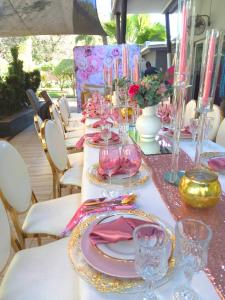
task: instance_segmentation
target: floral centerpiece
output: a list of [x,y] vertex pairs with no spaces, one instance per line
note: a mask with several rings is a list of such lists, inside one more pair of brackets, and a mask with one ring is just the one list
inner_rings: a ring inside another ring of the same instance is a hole
[[172,91],[171,88],[166,86],[163,81],[163,77],[162,73],[158,73],[160,74],[156,74],[148,76],[143,78],[140,83],[130,85],[128,92],[129,96],[134,100],[136,100],[138,104],[141,108],[145,108],[145,107],[157,105],[158,103],[162,101],[162,99],[170,96]]
[[134,102],[135,100],[141,109],[142,107],[142,115],[137,118],[136,125],[137,131],[139,132],[141,144],[140,145],[142,149],[145,154],[154,154],[159,153],[159,144],[157,143],[155,138],[157,134],[161,127],[161,123],[160,118],[156,115],[157,110],[157,106],[163,99],[168,97],[171,93],[171,89],[166,86],[163,81],[163,77],[162,73],[146,76],[139,83],[130,85],[128,92],[129,95]]

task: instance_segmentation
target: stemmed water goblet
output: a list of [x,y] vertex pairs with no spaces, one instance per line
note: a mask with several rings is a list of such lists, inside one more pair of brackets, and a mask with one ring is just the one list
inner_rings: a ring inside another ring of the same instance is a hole
[[205,122],[204,127],[205,125],[204,134],[204,139],[208,139],[209,135],[210,132],[213,127],[213,123],[214,119],[213,117],[207,117],[205,118]]
[[212,236],[212,232],[209,226],[202,222],[198,220],[188,218],[178,221],[175,228],[176,241],[175,256],[178,266],[180,266],[184,273],[186,281],[184,284],[176,288],[174,292],[174,300],[199,300],[199,298],[195,291],[190,287],[190,284],[194,273],[198,272],[203,269],[204,269],[207,263],[208,251],[208,247]]
[[136,144],[126,144],[122,147],[121,152],[121,160],[120,158],[121,169],[129,176],[128,179],[128,193],[131,193],[130,189],[131,181],[131,176],[135,175],[139,169],[141,165],[141,154]]
[[101,147],[99,154],[99,166],[104,173],[109,177],[109,185],[110,185],[109,189],[104,191],[103,193],[108,197],[113,197],[114,192],[115,191],[111,190],[111,178],[114,173],[120,168],[120,151],[118,146],[107,146],[102,148]]
[[143,300],[157,300],[157,296],[154,292],[154,286],[156,282],[160,280],[166,275],[168,268],[168,250],[169,238],[167,233],[164,228],[158,224],[152,223],[154,224],[147,224],[136,227],[133,233],[133,238],[135,246],[135,267],[137,272],[145,281],[146,285],[145,294]]
[[105,144],[108,145],[108,142],[111,137],[111,124],[106,122],[105,123],[101,125],[101,136],[104,141]]
[[195,118],[191,118],[190,121],[190,131],[192,135],[192,139],[194,143],[195,142],[197,137],[197,133],[199,124],[199,119]]

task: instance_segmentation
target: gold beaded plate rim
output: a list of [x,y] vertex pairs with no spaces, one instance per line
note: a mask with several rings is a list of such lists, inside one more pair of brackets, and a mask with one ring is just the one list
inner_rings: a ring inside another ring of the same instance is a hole
[[[137,174],[131,177],[127,177],[123,179],[119,178],[117,182],[116,180],[112,178],[111,186],[119,187],[126,187],[130,186],[134,188],[139,186],[145,184],[146,182],[149,178],[149,173],[147,168],[143,162]],[[99,164],[97,163],[90,166],[87,171],[87,176],[91,182],[97,185],[108,186],[110,186],[109,185],[108,181],[107,181],[98,174],[98,168]]]
[[[90,138],[87,138],[85,141],[87,145],[91,147],[98,148],[106,147],[108,145],[102,144],[101,144],[93,142],[92,141]],[[117,146],[121,145],[121,141],[119,138],[119,140],[115,142],[116,141],[109,142],[108,144],[109,146],[113,146],[113,145]]]
[[205,168],[209,170],[213,171],[217,173],[225,174],[225,170],[215,170],[211,169],[208,165],[208,160],[214,158],[218,158],[223,157],[224,159],[225,155],[225,152],[204,152],[200,154],[201,161],[201,165]]
[[88,264],[84,258],[82,253],[80,244],[82,235],[88,228],[94,222],[99,218],[100,219],[110,215],[121,214],[129,214],[145,218],[145,219],[160,223],[166,229],[170,236],[172,243],[172,248],[173,248],[171,257],[169,261],[169,268],[167,273],[165,277],[157,283],[156,287],[160,287],[169,281],[173,276],[176,270],[175,265],[175,259],[173,255],[175,246],[175,236],[173,230],[169,225],[162,221],[157,217],[138,209],[132,210],[123,210],[104,213],[91,215],[83,219],[74,229],[71,235],[68,246],[68,254],[74,269],[83,279],[94,287],[101,292],[108,293],[112,292],[117,293],[135,293],[143,291],[143,280],[138,278],[136,279],[126,279],[110,276],[102,273],[96,270]]

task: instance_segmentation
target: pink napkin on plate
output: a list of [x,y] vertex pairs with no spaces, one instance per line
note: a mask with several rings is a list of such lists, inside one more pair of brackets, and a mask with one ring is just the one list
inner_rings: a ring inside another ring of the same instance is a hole
[[[83,218],[91,214],[103,213],[104,212],[122,210],[128,210],[133,209],[136,207],[134,203],[129,204],[124,204],[123,202],[125,198],[130,197],[130,195],[122,195],[113,199],[101,198],[91,199],[87,200],[83,203],[80,206],[75,212],[73,216],[69,221],[65,228],[61,234],[62,237],[67,235],[72,231],[74,227],[81,222]],[[93,204],[89,205],[91,201]]]
[[113,125],[112,122],[107,121],[103,120],[99,120],[95,122],[92,126],[93,128],[97,128],[102,126],[103,125],[107,125],[108,124],[112,126]]
[[217,158],[213,158],[209,159],[208,164],[209,167],[214,170],[217,171],[225,170],[225,157],[219,157]]
[[[99,133],[95,133],[95,135],[91,137],[92,141],[92,142],[97,143],[102,142],[103,140],[101,136],[101,132],[97,132]],[[111,133],[111,137],[110,141],[111,140],[115,142],[119,141],[119,135],[116,133],[112,131]]]
[[90,240],[93,245],[99,244],[114,243],[121,241],[130,240],[132,239],[133,230],[138,226],[151,223],[153,223],[149,221],[145,221],[137,219],[131,218],[125,218],[121,216],[121,217],[117,219],[110,222],[98,224],[95,225],[89,236]]
[[76,143],[75,146],[77,149],[82,149],[83,147],[84,142],[86,137],[94,137],[92,136],[96,135],[96,133],[91,133],[83,135]]

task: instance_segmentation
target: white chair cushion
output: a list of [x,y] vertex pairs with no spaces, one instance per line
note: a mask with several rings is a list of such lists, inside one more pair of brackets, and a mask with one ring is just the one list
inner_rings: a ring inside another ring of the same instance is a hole
[[74,137],[76,138],[66,139],[65,142],[67,149],[70,148],[75,148],[76,143],[79,141],[80,137]]
[[66,131],[70,131],[68,132],[74,131],[78,131],[80,134],[81,132],[85,133],[85,131],[83,127],[75,124],[74,123],[70,123],[67,127],[66,125]]
[[74,167],[76,168],[71,168],[66,171],[60,179],[60,183],[64,185],[73,185],[81,187],[82,185],[82,177],[83,167],[78,165],[78,166]]
[[65,133],[66,140],[67,139],[68,139],[76,137],[82,137],[85,133],[85,131],[81,130],[76,130],[74,131],[73,131]]
[[76,168],[76,166],[78,166],[82,167],[83,165],[84,157],[83,152],[81,152],[77,153],[69,154],[68,157],[70,164],[72,167]]
[[0,227],[1,233],[0,252],[0,274],[4,267],[5,267],[10,256],[11,250],[11,236],[9,223],[6,211],[2,202],[0,198]]
[[55,235],[59,236],[65,228],[68,223],[73,216],[80,204],[81,198],[81,194],[74,194],[66,196],[47,201],[37,203],[33,205],[28,212],[23,224],[22,228],[24,232],[32,234],[37,233],[43,233]]
[[68,238],[65,238],[42,246],[19,251],[14,257],[3,279],[0,289],[0,300],[79,300],[79,279],[73,268],[68,255]]
[[220,125],[216,138],[216,143],[221,145],[221,146],[225,147],[225,119],[223,119],[222,123]]
[[82,119],[82,113],[70,113],[70,118],[75,119],[77,120]]

